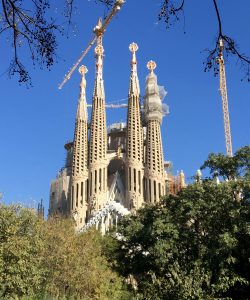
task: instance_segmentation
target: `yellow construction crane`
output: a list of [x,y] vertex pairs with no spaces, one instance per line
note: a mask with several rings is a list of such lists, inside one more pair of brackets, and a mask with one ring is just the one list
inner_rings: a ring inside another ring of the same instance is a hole
[[226,77],[224,60],[223,55],[224,44],[222,39],[219,40],[220,51],[218,60],[220,73],[220,91],[222,99],[222,104],[224,123],[224,130],[226,146],[226,154],[231,157],[233,156],[232,145],[231,133],[230,126],[229,112],[228,105],[228,99],[227,92]]
[[101,44],[102,37],[107,27],[111,20],[116,14],[120,9],[121,7],[125,2],[125,0],[116,0],[112,9],[110,13],[102,25],[101,20],[100,18],[97,25],[94,29],[94,34],[95,34],[88,44],[86,48],[82,53],[78,60],[77,61],[70,70],[65,76],[64,80],[59,85],[59,89],[63,89],[62,88],[67,81],[71,78],[71,76],[82,60],[86,55],[89,51],[95,42],[96,40],[98,44]]

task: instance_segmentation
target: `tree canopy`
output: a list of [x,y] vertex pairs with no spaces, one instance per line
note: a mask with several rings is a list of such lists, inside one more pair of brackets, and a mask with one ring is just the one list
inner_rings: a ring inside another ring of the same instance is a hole
[[86,300],[99,299],[103,300],[107,299],[129,299],[129,295],[124,286],[122,279],[112,269],[110,264],[103,253],[102,244],[103,237],[96,230],[91,230],[83,234],[76,235],[72,220],[59,217],[52,218],[47,221],[41,219],[33,210],[27,209],[17,205],[9,206],[1,205],[0,210],[0,299],[82,299]]
[[[116,246],[116,251],[117,268],[122,275],[132,278],[131,282],[135,289],[135,295],[140,299],[248,299],[250,278],[249,274],[250,238],[249,224],[250,216],[250,207],[249,196],[250,182],[248,178],[238,176],[236,180],[223,181],[219,184],[211,178],[203,181],[190,184],[176,196],[170,195],[165,197],[161,203],[154,205],[148,205],[139,211],[137,215],[128,217],[122,221],[119,230],[119,240],[113,240]],[[216,155],[210,155],[214,160],[208,159],[206,166],[216,165],[217,170],[228,170],[231,177],[231,167],[227,167],[228,157],[218,155],[216,160]],[[237,170],[244,168],[249,172],[249,159],[243,164],[246,152],[249,153],[249,146],[239,150],[234,157],[238,160]]]
[[0,298],[5,299],[11,299],[25,295],[33,295],[35,290],[42,282],[44,275],[44,270],[42,266],[42,259],[41,252],[44,246],[42,220],[38,218],[34,211],[26,209],[23,209],[20,205],[8,206],[0,205]]
[[[198,299],[248,299],[250,292],[250,221],[250,184],[249,169],[250,145],[238,150],[232,158],[219,154],[210,154],[202,167],[210,170],[211,176],[202,180],[198,180],[184,188],[176,195],[165,196],[159,204],[148,204],[133,215],[123,218],[116,232],[104,237],[93,229],[81,234],[75,234],[73,219],[65,219],[58,216],[44,220],[34,211],[17,205],[6,206],[0,203],[0,299],[80,299],[87,300],[98,299],[102,300],[109,299],[181,300]],[[219,183],[213,178],[218,176],[225,179]]]
[[217,154],[211,153],[208,158],[204,163],[201,168],[203,169],[208,168],[212,177],[216,176],[217,174],[227,180],[232,179],[239,179],[242,177],[250,180],[250,146],[246,146],[241,148],[237,151],[233,157],[226,156],[222,154]]

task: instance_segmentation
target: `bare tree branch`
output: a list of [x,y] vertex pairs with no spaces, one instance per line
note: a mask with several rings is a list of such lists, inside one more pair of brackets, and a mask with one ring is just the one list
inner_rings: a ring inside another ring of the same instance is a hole
[[[243,71],[244,77],[247,81],[250,81],[250,58],[246,55],[240,51],[234,39],[224,34],[222,26],[222,22],[220,12],[218,7],[217,0],[212,0],[218,23],[218,32],[215,41],[215,45],[213,49],[204,49],[208,54],[206,59],[204,63],[205,67],[205,71],[213,70],[214,74],[217,75],[219,71],[217,60],[219,56],[220,50],[219,42],[222,38],[224,45],[224,54],[227,60],[229,56],[236,57],[240,66]],[[163,21],[166,23],[166,27],[169,28],[176,21],[180,21],[180,13],[182,13],[183,15],[185,0],[179,0],[181,1],[173,0],[164,0],[162,3],[161,10],[158,15],[158,19]]]
[[218,24],[218,33],[216,39],[215,46],[212,50],[206,49],[207,53],[208,51],[208,56],[206,60],[205,67],[205,71],[211,70],[212,69],[213,70],[215,75],[217,75],[219,71],[218,66],[217,58],[219,57],[220,49],[220,45],[219,43],[221,38],[223,40],[224,48],[224,53],[227,59],[228,59],[229,56],[233,56],[237,58],[239,63],[240,63],[240,67],[243,71],[244,75],[244,79],[246,79],[249,83],[250,79],[250,58],[244,54],[240,52],[240,51],[234,39],[228,36],[223,33],[222,24],[221,18],[217,3],[217,0],[213,0],[213,2],[217,18]]
[[[34,65],[38,64],[41,67],[45,66],[45,67],[49,68],[55,63],[57,46],[56,37],[57,32],[63,33],[63,27],[57,24],[47,16],[50,11],[50,0],[1,0],[0,9],[1,22],[0,23],[0,34],[10,33],[14,53],[9,68],[9,75],[19,74],[19,83],[30,83],[30,77],[28,72],[20,60],[21,55],[23,52],[21,48],[27,46],[29,50],[31,59]],[[72,18],[75,2],[74,0],[64,0],[65,6],[64,16],[69,26],[72,25]],[[116,0],[93,0],[93,2],[102,4],[109,9]]]
[[177,3],[176,4],[176,0],[164,0],[162,4],[161,9],[158,15],[158,19],[161,20],[162,20],[166,23],[166,27],[169,28],[175,22],[180,20],[180,14],[183,14],[184,4],[185,4],[185,0],[177,1]]
[[19,54],[22,46],[27,45],[30,52],[33,64],[38,63],[41,67],[45,66],[49,68],[55,61],[57,45],[56,40],[56,32],[59,28],[53,21],[46,18],[46,14],[50,7],[48,0],[32,0],[29,4],[29,9],[25,9],[24,4],[25,0],[1,0],[3,16],[0,30],[0,34],[8,30],[12,37],[12,42],[14,50],[14,55],[9,68],[9,75],[11,76],[15,74],[19,74],[19,83],[23,82],[30,83],[30,76],[24,66],[20,61]]

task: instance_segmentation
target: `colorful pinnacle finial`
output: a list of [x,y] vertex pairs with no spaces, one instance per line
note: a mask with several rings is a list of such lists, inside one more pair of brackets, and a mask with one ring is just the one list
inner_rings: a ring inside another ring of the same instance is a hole
[[137,51],[138,49],[138,45],[137,44],[133,42],[133,44],[132,42],[129,46],[129,50],[133,53]]
[[86,74],[88,71],[87,67],[83,65],[81,66],[80,66],[78,70],[79,72],[82,76]]
[[76,117],[77,120],[83,120],[87,121],[88,119],[87,107],[86,98],[86,80],[85,75],[88,71],[87,67],[83,65],[81,65],[78,70],[81,76],[80,87],[80,93],[78,103],[78,105]]
[[157,65],[156,64],[154,61],[150,60],[147,64],[147,68],[151,71],[149,72],[153,72]]

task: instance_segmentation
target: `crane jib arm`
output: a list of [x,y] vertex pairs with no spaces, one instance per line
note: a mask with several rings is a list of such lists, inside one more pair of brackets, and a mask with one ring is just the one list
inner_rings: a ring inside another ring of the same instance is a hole
[[78,60],[77,61],[70,70],[65,76],[63,81],[59,85],[59,89],[63,89],[62,88],[66,82],[70,79],[73,73],[78,66],[82,60],[87,54],[97,39],[99,37],[103,35],[107,27],[111,20],[116,14],[120,9],[121,7],[125,2],[124,0],[116,0],[112,9],[110,13],[105,20],[102,26],[99,29],[97,25],[94,30],[95,34],[94,36],[88,44],[86,48],[82,53]]

